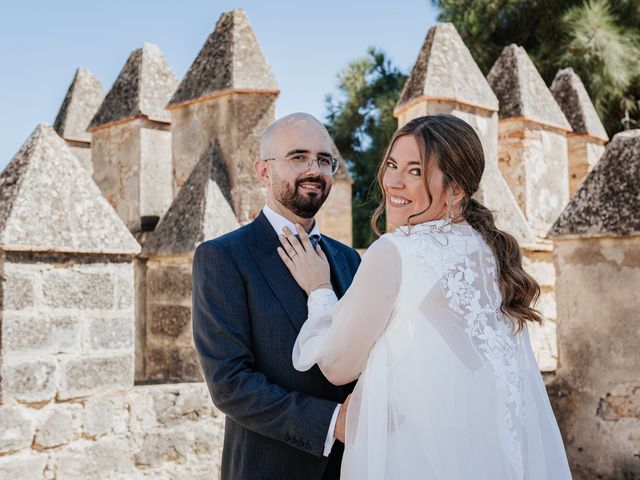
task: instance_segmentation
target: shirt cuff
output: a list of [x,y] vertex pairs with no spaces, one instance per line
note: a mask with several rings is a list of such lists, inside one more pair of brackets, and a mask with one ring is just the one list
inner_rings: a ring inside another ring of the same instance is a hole
[[342,404],[338,404],[335,409],[330,423],[328,433],[326,438],[323,456],[328,457],[330,453],[335,440],[334,434],[338,415]]

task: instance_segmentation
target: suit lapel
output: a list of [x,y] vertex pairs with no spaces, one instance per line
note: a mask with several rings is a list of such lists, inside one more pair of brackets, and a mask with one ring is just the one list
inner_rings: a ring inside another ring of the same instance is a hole
[[270,288],[286,312],[293,327],[299,332],[307,317],[307,298],[304,291],[293,278],[277,252],[277,248],[281,244],[271,224],[261,212],[253,223],[255,245],[250,251]]

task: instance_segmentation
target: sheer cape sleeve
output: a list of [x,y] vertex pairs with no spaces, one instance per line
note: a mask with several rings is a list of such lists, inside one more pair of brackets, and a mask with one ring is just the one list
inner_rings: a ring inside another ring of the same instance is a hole
[[298,370],[305,371],[317,364],[328,380],[337,385],[347,384],[358,377],[366,364],[370,350],[385,329],[394,309],[400,286],[401,273],[401,259],[394,242],[384,236],[371,245],[367,251],[349,289],[339,302],[333,290],[321,289],[313,291],[308,298],[308,318],[301,330],[295,343],[292,358],[294,367]]

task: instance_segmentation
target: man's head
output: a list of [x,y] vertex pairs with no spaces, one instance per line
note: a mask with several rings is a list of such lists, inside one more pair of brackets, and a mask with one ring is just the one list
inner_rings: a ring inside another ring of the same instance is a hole
[[[332,141],[325,127],[311,115],[304,113],[295,113],[277,120],[264,131],[260,146],[260,160],[256,161],[254,166],[258,176],[268,192],[268,203],[277,210],[285,209],[301,218],[312,218],[324,203],[331,189],[333,178],[331,174],[321,170],[316,159],[319,159],[326,169],[332,158]],[[304,170],[310,158],[312,159],[310,169]]]

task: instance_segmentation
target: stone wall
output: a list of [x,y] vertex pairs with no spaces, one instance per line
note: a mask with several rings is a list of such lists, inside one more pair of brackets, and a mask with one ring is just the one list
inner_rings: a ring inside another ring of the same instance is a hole
[[202,381],[202,373],[193,342],[191,319],[192,300],[191,291],[191,276],[192,254],[179,257],[153,257],[147,262],[146,281],[146,310],[147,314],[146,335],[146,344],[143,350],[145,358],[145,380],[180,381]]
[[132,385],[134,372],[134,346],[133,271],[130,258],[119,262],[107,257],[82,257],[21,253],[5,253],[3,261],[2,336],[2,404],[22,403],[39,404],[55,400],[62,401],[93,394],[110,387]]
[[549,389],[565,442],[575,480],[640,478],[640,369],[638,316],[640,309],[640,236],[636,235],[626,238],[577,238],[556,240],[554,256],[558,272],[557,289],[559,324],[558,335],[560,362],[556,377]]
[[19,478],[23,480],[83,480],[88,478],[110,480],[134,480],[139,479],[170,480],[179,479],[208,480],[218,478],[224,417],[211,403],[206,386],[202,383],[113,388],[87,397],[76,397],[64,402],[51,402],[43,406],[19,404],[0,406],[0,479]]

